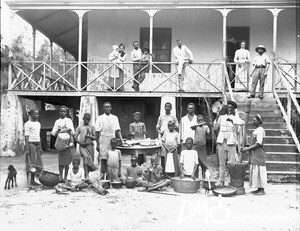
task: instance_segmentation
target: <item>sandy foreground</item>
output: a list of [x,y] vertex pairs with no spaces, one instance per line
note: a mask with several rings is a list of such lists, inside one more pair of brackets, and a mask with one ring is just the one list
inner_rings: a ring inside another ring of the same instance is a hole
[[[167,192],[173,195],[167,195],[154,193],[138,192],[138,188],[132,189],[110,189],[109,194],[102,196],[95,193],[90,189],[80,192],[69,193],[68,195],[57,195],[52,188],[35,191],[26,189],[23,161],[24,157],[1,158],[1,176],[0,180],[1,186],[0,193],[1,197],[0,206],[0,230],[82,230],[86,229],[101,230],[157,230],[161,231],[184,230],[300,230],[300,208],[299,204],[300,186],[295,184],[269,184],[266,190],[266,195],[262,196],[251,195],[247,182],[245,183],[246,195],[229,197],[215,197],[211,191],[208,196],[204,195],[204,189],[200,189],[196,194],[183,194],[175,193],[172,188],[167,188],[163,193]],[[18,171],[18,187],[10,190],[3,190],[7,174],[6,167],[11,163],[15,165]],[[56,158],[55,154],[43,154],[45,170],[57,172]],[[124,157],[124,170],[129,161],[129,157]],[[99,174],[98,170],[92,174],[91,178],[96,178]]]

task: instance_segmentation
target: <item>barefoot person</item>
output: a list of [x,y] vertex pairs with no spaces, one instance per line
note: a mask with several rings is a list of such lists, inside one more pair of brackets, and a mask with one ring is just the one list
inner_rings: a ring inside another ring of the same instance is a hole
[[182,45],[182,39],[179,38],[175,41],[177,42],[177,46],[173,49],[173,53],[175,60],[176,66],[177,64],[178,77],[180,78],[182,74],[184,68],[186,64],[187,63],[191,64],[192,63],[194,58],[193,55],[192,51],[186,46],[184,45]]
[[263,140],[265,136],[265,132],[262,127],[263,121],[261,116],[258,114],[253,117],[252,124],[255,128],[253,132],[249,143],[249,147],[243,148],[242,147],[241,152],[249,152],[249,161],[250,165],[249,170],[249,183],[250,187],[257,188],[257,190],[251,192],[256,195],[264,195],[265,193],[264,189],[267,185],[267,181],[266,158],[266,154],[263,148]]
[[[36,186],[40,185],[35,181],[35,176],[43,167],[43,165],[41,157],[42,152],[40,140],[40,133],[41,125],[38,121],[39,115],[39,111],[36,109],[31,109],[29,112],[29,120],[25,123],[24,127],[25,133],[25,146],[26,160],[26,164],[27,176],[31,175],[30,180],[30,182],[26,182],[32,186]],[[34,168],[39,171],[34,173],[30,170],[31,168]]]
[[[72,120],[71,119],[66,117],[67,116],[68,108],[65,106],[61,106],[59,110],[60,117],[59,119],[55,121],[54,126],[51,132],[53,136],[57,137],[56,140],[56,148],[58,152],[58,159],[59,169],[60,181],[66,181],[70,164],[72,160],[72,153],[74,145],[73,142],[73,136],[75,132]],[[61,138],[57,136],[61,136],[63,138]],[[63,174],[64,171],[64,176]]]
[[106,101],[103,105],[103,109],[104,113],[98,117],[97,116],[95,128],[96,126],[97,145],[97,149],[99,152],[98,161],[102,162],[101,163],[100,176],[101,179],[103,177],[106,172],[107,174],[107,155],[106,155],[109,149],[111,148],[110,143],[112,138],[115,138],[116,133],[121,142],[123,145],[123,141],[120,127],[118,117],[114,115],[111,114],[112,108],[111,103],[107,102]]
[[96,136],[95,127],[92,125],[90,125],[91,115],[90,113],[85,113],[83,118],[84,124],[78,127],[77,128],[75,134],[75,139],[79,145],[79,151],[81,155],[83,158],[83,162],[85,177],[86,180],[89,179],[89,173],[90,171],[94,171],[98,168],[94,165],[94,145],[93,141],[96,140]]

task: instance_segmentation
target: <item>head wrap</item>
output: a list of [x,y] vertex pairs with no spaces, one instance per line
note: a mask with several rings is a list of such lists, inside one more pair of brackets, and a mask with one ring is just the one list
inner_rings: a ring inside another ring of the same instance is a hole
[[237,108],[237,104],[233,101],[229,101],[228,100],[227,105],[231,104],[234,108],[235,110]]
[[141,117],[141,113],[140,112],[135,112],[133,115],[134,118],[137,114],[138,115]]
[[259,123],[259,124],[263,124],[263,120],[261,116],[258,114],[254,116]]

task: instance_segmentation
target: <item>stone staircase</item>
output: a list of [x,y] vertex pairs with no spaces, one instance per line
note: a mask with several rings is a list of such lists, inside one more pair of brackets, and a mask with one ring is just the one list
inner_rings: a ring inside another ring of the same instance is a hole
[[[251,135],[254,129],[251,123],[253,116],[257,114],[261,115],[264,121],[263,126],[265,130],[266,136],[264,140],[264,146],[267,156],[267,162],[268,180],[272,182],[300,182],[300,154],[282,116],[281,112],[274,98],[266,98],[262,100],[255,98],[252,99],[251,110],[248,123],[247,135]],[[242,118],[245,110],[247,99],[245,95],[242,97],[235,97],[238,106],[238,110]]]

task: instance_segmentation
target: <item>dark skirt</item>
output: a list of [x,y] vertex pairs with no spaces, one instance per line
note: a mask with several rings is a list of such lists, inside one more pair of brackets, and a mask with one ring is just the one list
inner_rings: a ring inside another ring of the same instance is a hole
[[41,157],[41,150],[40,143],[38,142],[36,143],[29,143],[29,152],[30,153],[26,154],[25,160],[26,166],[26,171],[29,172],[30,172],[29,169],[31,167],[33,167],[37,169],[37,171],[41,171],[43,169],[43,165]]
[[72,160],[72,149],[68,149],[63,151],[58,151],[58,164],[62,166],[66,166],[70,165],[70,164]]

